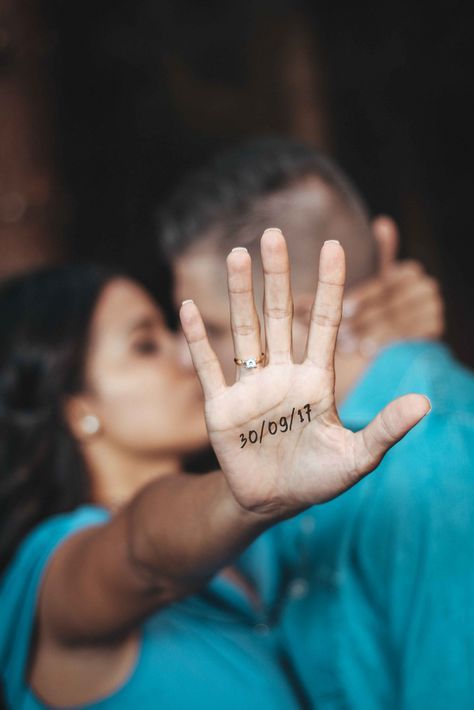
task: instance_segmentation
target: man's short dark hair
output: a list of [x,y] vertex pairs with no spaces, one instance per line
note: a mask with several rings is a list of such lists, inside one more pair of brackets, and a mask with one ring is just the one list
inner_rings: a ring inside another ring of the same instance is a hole
[[203,168],[187,176],[158,213],[158,236],[161,248],[170,259],[185,251],[194,243],[216,227],[223,227],[227,235],[242,224],[259,199],[277,191],[282,190],[309,176],[314,176],[332,188],[348,206],[368,214],[364,201],[354,186],[333,161],[316,149],[291,138],[272,137],[249,141],[218,155]]

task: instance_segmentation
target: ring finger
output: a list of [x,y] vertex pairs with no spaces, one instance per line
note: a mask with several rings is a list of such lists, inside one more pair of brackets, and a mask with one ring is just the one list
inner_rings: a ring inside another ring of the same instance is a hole
[[235,358],[247,364],[237,365],[236,380],[248,376],[252,376],[263,364],[260,331],[260,324],[254,301],[253,290],[251,259],[247,250],[242,247],[237,247],[231,251],[227,258],[227,270],[231,325],[234,346]]

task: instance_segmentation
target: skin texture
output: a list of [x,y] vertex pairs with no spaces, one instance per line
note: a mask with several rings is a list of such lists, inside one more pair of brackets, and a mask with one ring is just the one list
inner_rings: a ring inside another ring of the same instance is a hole
[[[268,527],[312,505],[340,494],[376,467],[385,452],[429,411],[429,402],[420,394],[407,395],[389,404],[364,430],[355,434],[343,428],[338,419],[334,395],[334,351],[341,314],[345,268],[344,251],[338,243],[328,243],[322,249],[319,265],[320,282],[313,306],[303,364],[295,364],[291,355],[292,305],[288,256],[284,238],[277,229],[264,232],[261,245],[265,288],[264,330],[267,338],[268,362],[248,371],[238,369],[238,380],[228,388],[218,361],[209,344],[198,308],[190,301],[181,308],[181,321],[204,394],[207,431],[223,471],[195,477],[179,473],[161,474],[143,486],[150,469],[150,458],[143,464],[140,485],[108,523],[81,531],[58,548],[50,563],[41,588],[37,614],[36,643],[31,654],[30,683],[37,693],[50,704],[81,704],[110,693],[123,680],[135,656],[140,622],[159,608],[195,591],[219,570],[229,564],[250,542]],[[236,356],[247,357],[260,348],[259,325],[252,294],[250,256],[242,250],[230,253],[227,264],[232,329]],[[260,445],[239,448],[240,432],[255,428],[262,419],[275,420],[308,402],[312,406],[311,418],[283,436],[264,436]],[[115,449],[122,430],[103,402],[107,388],[97,391],[98,382],[90,395],[71,404],[71,426],[79,425],[73,410],[86,406],[103,406],[91,412],[104,416],[103,429],[90,438],[106,439],[105,452]],[[139,427],[134,442],[126,431],[123,442],[129,475],[131,451],[153,448],[148,429]],[[160,378],[144,365],[132,377],[145,405],[148,388]],[[91,381],[100,361],[93,338],[88,364]],[[99,471],[102,448],[87,450],[93,470]],[[159,423],[151,403],[146,411],[153,413],[153,427]],[[101,303],[96,310],[96,325],[100,323]],[[124,383],[128,369],[122,360]],[[112,362],[110,377],[117,375]]]

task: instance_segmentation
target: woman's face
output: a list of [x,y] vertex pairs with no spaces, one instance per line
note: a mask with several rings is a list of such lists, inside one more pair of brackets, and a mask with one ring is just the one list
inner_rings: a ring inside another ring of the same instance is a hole
[[116,278],[107,285],[100,296],[92,319],[89,348],[86,360],[86,382],[93,409],[100,421],[102,436],[108,439],[108,443],[128,454],[148,457],[181,454],[204,446],[207,441],[201,389],[193,368],[186,342],[182,336],[175,335],[167,329],[160,310],[145,290],[134,282],[125,278]]

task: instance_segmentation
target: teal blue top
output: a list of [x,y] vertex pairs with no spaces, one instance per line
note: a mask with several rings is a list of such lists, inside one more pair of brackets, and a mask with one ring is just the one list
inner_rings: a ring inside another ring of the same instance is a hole
[[[237,566],[254,582],[263,601],[262,610],[256,613],[243,593],[222,575],[216,575],[203,591],[154,614],[143,625],[139,655],[127,681],[111,695],[83,707],[100,710],[186,708],[268,710],[300,708],[372,710],[425,708],[466,710],[474,706],[474,377],[454,362],[445,347],[421,341],[389,347],[380,354],[351,393],[340,413],[345,424],[358,430],[391,398],[413,390],[428,394],[434,407],[432,413],[387,456],[378,471],[335,501],[314,508],[265,532],[237,559]],[[84,506],[71,513],[47,519],[26,537],[0,583],[0,665],[4,689],[14,710],[38,710],[46,707],[24,681],[39,585],[52,552],[68,535],[85,526],[104,523],[109,514],[97,506]]]

